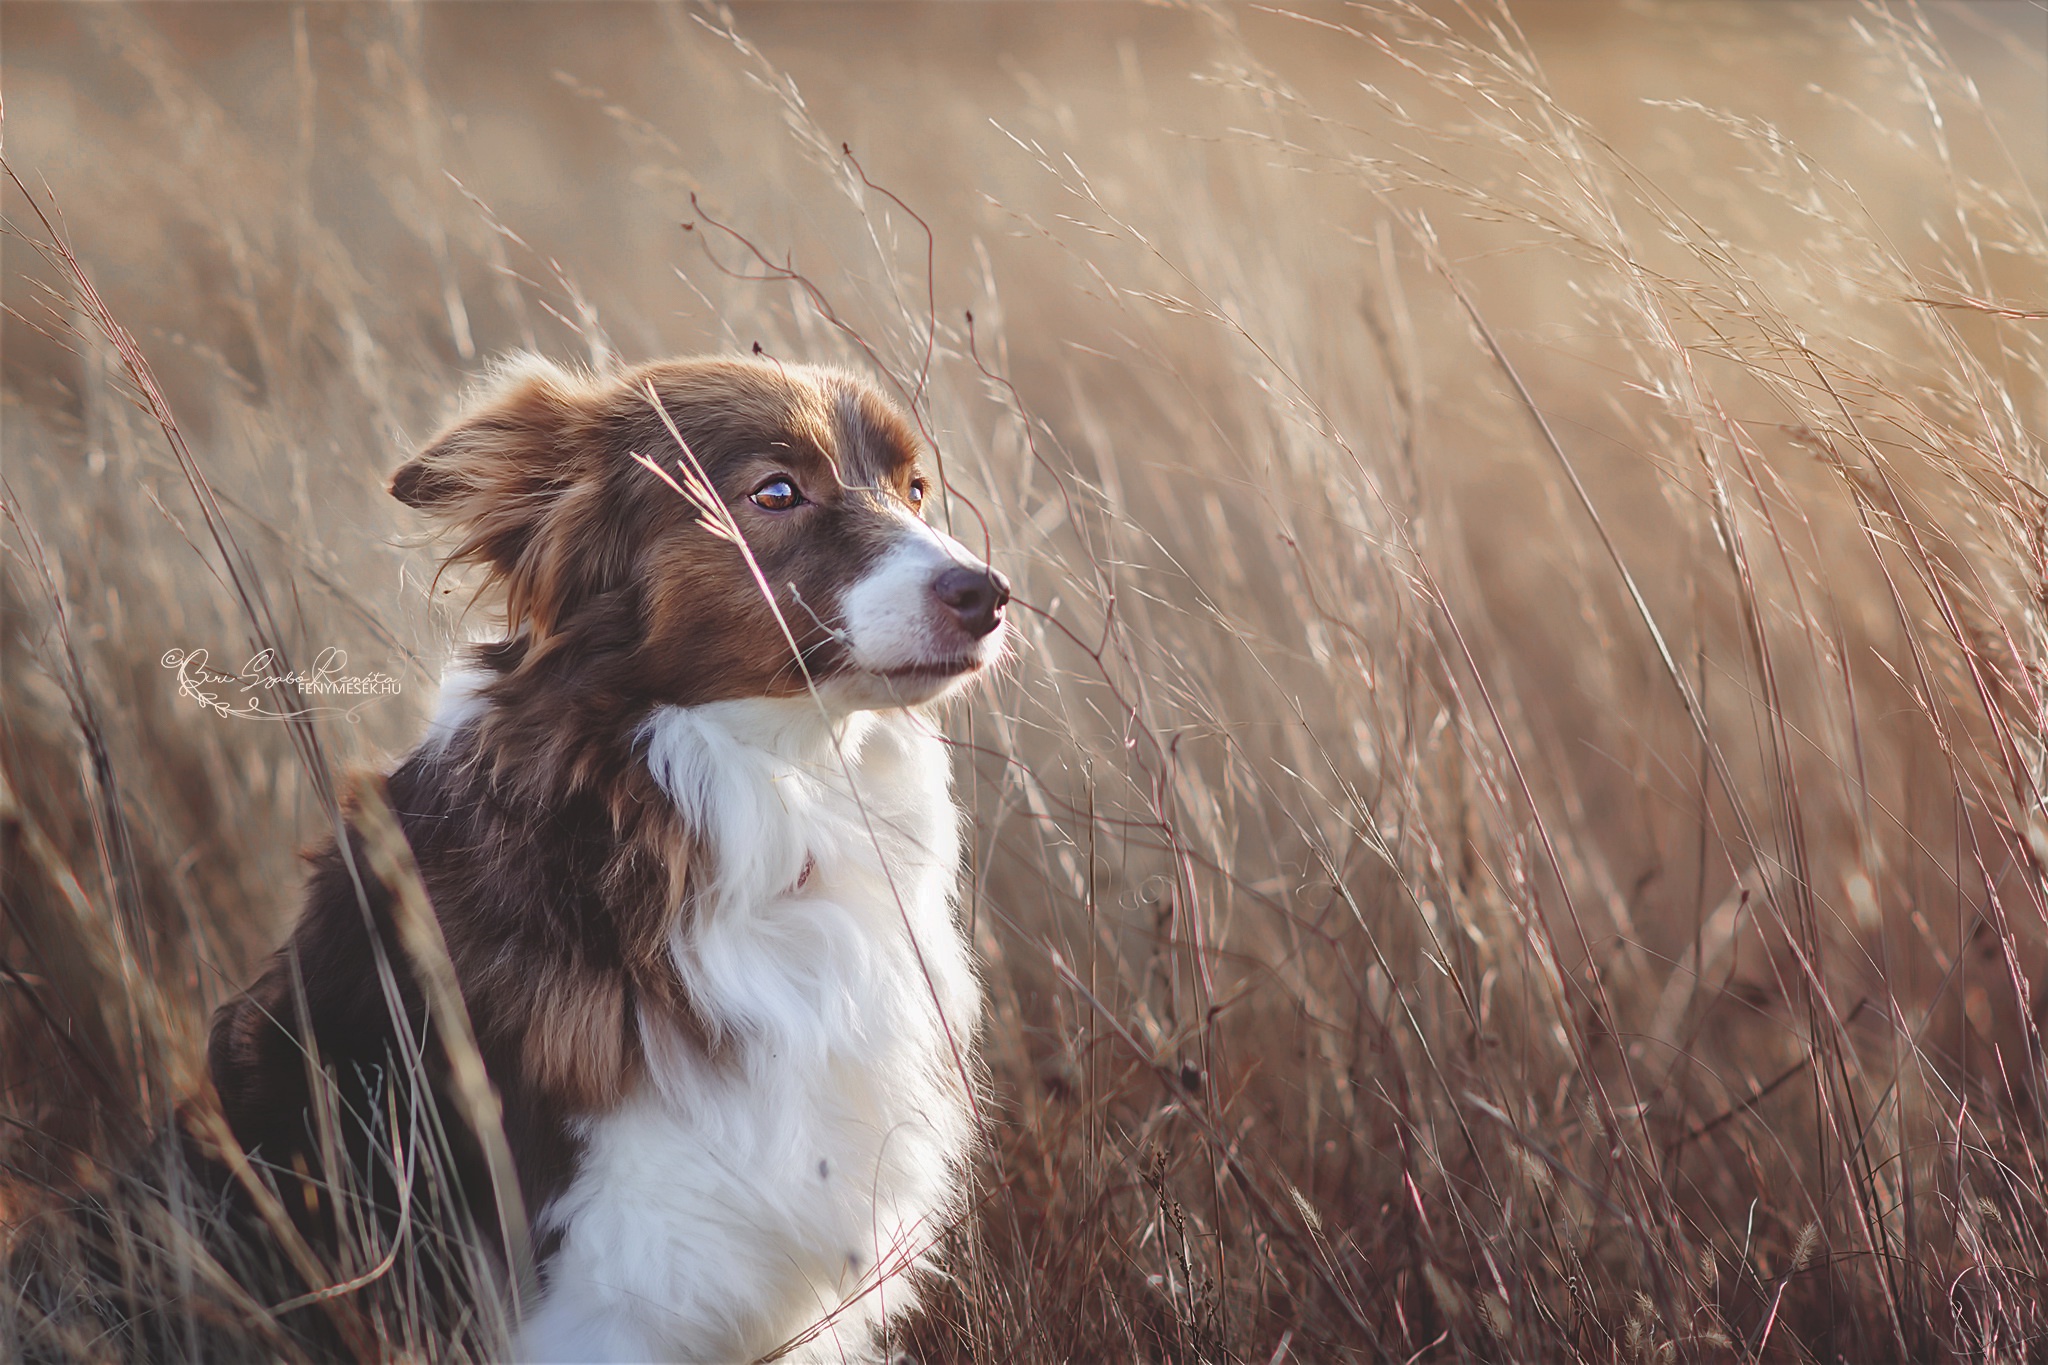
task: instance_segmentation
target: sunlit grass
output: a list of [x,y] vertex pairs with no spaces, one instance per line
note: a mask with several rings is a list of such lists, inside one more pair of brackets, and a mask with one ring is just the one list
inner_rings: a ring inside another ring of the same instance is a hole
[[[6,1209],[23,1250],[6,1335],[65,1358],[142,1353],[165,1341],[295,1349],[150,1140],[201,1087],[205,1017],[276,941],[294,908],[294,847],[326,831],[344,771],[413,743],[453,639],[489,630],[380,484],[490,353],[526,346],[592,365],[718,347],[853,364],[890,385],[940,448],[952,529],[1017,581],[1020,661],[997,685],[947,713],[974,828],[965,907],[986,969],[987,1137],[971,1220],[951,1232],[903,1345],[925,1360],[2026,1359],[2041,1349],[2043,1244],[2043,677],[2048,559],[2039,16],[1833,5],[1473,9],[870,15],[871,33],[821,11],[529,8],[485,31],[460,11],[323,7],[247,19],[89,8],[7,20],[7,158],[30,188],[7,200],[4,939]],[[239,662],[267,643],[300,660],[333,646],[402,680],[403,696],[294,724],[220,719],[180,698],[160,656],[198,646]],[[503,1322],[430,1320],[365,1223],[321,1310],[382,1352],[492,1357]],[[83,1187],[107,1214],[53,1217]]]

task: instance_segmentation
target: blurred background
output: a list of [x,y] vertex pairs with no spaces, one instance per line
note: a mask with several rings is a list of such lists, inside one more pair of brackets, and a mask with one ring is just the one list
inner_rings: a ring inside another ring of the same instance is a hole
[[[1013,673],[946,713],[975,827],[967,914],[987,969],[990,1146],[905,1345],[924,1359],[2021,1358],[2042,1340],[2048,1077],[2038,1025],[2048,819],[2043,813],[2048,13],[2029,0],[1922,6],[1819,0],[1233,7],[992,4],[8,4],[0,10],[0,150],[9,165],[0,350],[5,527],[0,1142],[14,1227],[141,1141],[199,1081],[205,1024],[295,915],[298,848],[325,833],[338,775],[414,743],[455,642],[491,631],[382,484],[493,356],[521,348],[596,367],[715,349],[855,365],[914,409],[943,461],[952,529],[1018,580],[1024,645]],[[301,667],[328,648],[400,687],[298,724],[214,714],[178,691],[170,650],[235,665],[270,644]]]

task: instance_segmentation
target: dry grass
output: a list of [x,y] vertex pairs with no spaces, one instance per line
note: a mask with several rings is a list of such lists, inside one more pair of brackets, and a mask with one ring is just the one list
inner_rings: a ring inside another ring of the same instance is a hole
[[[951,718],[975,829],[968,911],[986,968],[989,1143],[975,1205],[904,1343],[925,1360],[2024,1360],[2048,1341],[2048,1070],[2035,995],[2048,954],[2048,474],[2043,14],[2028,5],[1238,9],[482,7],[5,7],[8,162],[5,364],[3,1156],[17,1241],[38,1241],[55,1190],[99,1190],[103,1248],[56,1247],[64,1294],[24,1297],[0,1338],[76,1359],[134,1350],[145,1329],[78,1310],[97,1276],[211,1352],[292,1349],[202,1247],[205,1214],[136,1155],[198,1081],[204,1022],[293,913],[293,847],[328,828],[339,771],[398,752],[418,732],[437,665],[466,628],[379,482],[487,354],[523,345],[589,361],[748,345],[886,374],[939,444],[956,534],[989,540],[1023,600],[1020,666]],[[158,663],[174,647],[239,661],[263,642],[399,676],[404,694],[292,725],[204,713]],[[340,1305],[395,1353],[490,1356],[499,1326],[412,1320],[369,1249]],[[47,251],[71,243],[107,314]]]

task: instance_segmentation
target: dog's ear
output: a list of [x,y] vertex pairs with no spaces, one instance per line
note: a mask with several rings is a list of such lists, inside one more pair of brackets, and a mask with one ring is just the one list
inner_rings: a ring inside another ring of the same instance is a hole
[[466,404],[465,411],[393,474],[390,493],[459,538],[447,562],[477,564],[490,582],[504,585],[509,627],[547,634],[590,585],[578,567],[583,557],[575,527],[589,522],[603,493],[593,429],[605,387],[534,355],[520,355],[500,364]]

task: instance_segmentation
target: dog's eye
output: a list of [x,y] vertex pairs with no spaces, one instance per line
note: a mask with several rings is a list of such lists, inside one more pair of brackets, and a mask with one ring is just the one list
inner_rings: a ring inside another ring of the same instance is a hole
[[913,508],[921,508],[924,501],[928,487],[928,482],[924,477],[920,476],[913,479],[910,484],[908,494],[909,502]]
[[784,511],[803,504],[805,500],[791,479],[784,476],[777,476],[765,482],[750,495],[750,500],[757,506],[770,511]]

